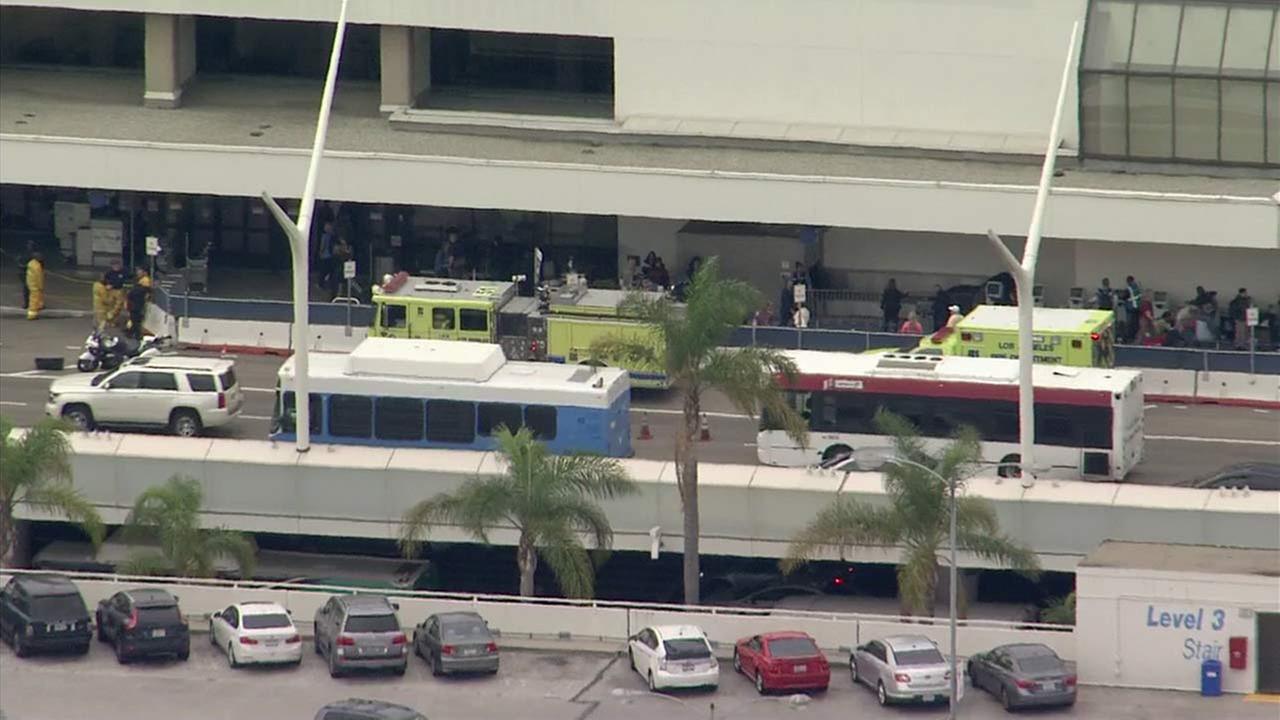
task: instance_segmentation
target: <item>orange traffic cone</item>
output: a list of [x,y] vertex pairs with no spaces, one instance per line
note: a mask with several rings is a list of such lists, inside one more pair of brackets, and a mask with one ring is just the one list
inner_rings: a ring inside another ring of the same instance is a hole
[[711,435],[707,416],[704,412],[701,417],[700,428],[700,441],[711,441]]
[[642,413],[642,422],[639,434],[639,440],[652,440],[652,435],[649,424],[647,413]]

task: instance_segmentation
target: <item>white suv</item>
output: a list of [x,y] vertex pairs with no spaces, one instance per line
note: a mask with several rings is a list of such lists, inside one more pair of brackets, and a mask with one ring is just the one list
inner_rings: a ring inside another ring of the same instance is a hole
[[210,616],[209,633],[211,644],[225,652],[230,667],[237,668],[244,664],[275,663],[299,664],[302,659],[302,645],[301,638],[287,610],[275,602],[265,601],[248,601],[228,606]]
[[45,410],[47,415],[66,418],[80,430],[91,430],[98,426],[141,427],[167,427],[172,434],[189,437],[199,435],[204,429],[228,424],[239,412],[244,401],[231,360],[220,358],[157,356],[138,359],[115,370],[91,376],[82,375],[59,378],[51,384]]

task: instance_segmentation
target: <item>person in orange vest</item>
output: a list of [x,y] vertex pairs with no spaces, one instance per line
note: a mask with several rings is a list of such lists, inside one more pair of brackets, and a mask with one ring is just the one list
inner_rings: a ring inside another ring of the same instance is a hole
[[38,320],[39,312],[44,308],[44,286],[45,276],[42,253],[34,252],[27,264],[25,277],[27,288],[30,294],[27,309],[27,320]]
[[146,305],[150,298],[152,283],[150,275],[145,268],[140,267],[136,268],[136,275],[133,288],[128,292],[128,312],[129,316],[127,328],[130,335],[136,339],[140,339],[142,334],[143,319],[145,314]]
[[112,303],[108,282],[105,273],[93,283],[92,290],[95,329],[101,333],[107,325],[108,313]]

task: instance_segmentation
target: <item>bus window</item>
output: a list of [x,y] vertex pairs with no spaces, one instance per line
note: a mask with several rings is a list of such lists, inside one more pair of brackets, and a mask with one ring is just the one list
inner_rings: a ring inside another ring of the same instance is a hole
[[488,315],[486,310],[465,308],[458,311],[460,331],[469,332],[488,332],[489,328]]
[[[288,391],[283,393],[282,399],[277,402],[275,410],[277,431],[291,434],[296,431],[296,414],[295,410],[296,398],[294,392]],[[309,423],[312,434],[322,432],[323,406],[323,397],[316,394],[309,394],[310,414]]]
[[423,400],[414,398],[388,398],[384,397],[375,399],[374,419],[375,437],[385,440],[412,441],[419,441],[423,439],[425,414]]
[[380,315],[380,326],[384,329],[403,329],[407,327],[407,314],[405,305],[401,304],[393,304],[383,303]]
[[428,400],[427,405],[427,427],[426,436],[428,441],[469,444],[475,441],[475,403],[445,400]]
[[525,424],[533,433],[536,438],[542,441],[551,441],[555,439],[557,434],[557,410],[554,406],[530,405],[525,408]]
[[455,326],[455,310],[452,308],[432,308],[432,329],[439,331],[452,331]]
[[522,426],[522,419],[521,406],[517,404],[503,403],[479,403],[477,417],[477,434],[483,436],[492,435],[500,426],[504,426],[511,432],[516,432]]
[[1042,444],[1063,446],[1072,444],[1073,439],[1072,424],[1066,417],[1041,413],[1037,413],[1036,418],[1037,423],[1036,442]]
[[372,434],[372,400],[368,397],[352,395],[336,395],[330,395],[329,434],[338,437],[369,438]]

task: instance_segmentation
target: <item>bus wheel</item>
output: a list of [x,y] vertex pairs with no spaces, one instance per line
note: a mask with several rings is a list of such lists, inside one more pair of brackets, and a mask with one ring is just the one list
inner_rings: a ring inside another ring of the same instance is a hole
[[852,448],[843,444],[828,446],[822,455],[822,462],[824,466],[832,463],[850,458],[853,454]]
[[1020,454],[1008,454],[1001,459],[997,472],[998,476],[1002,478],[1020,478],[1022,475]]

